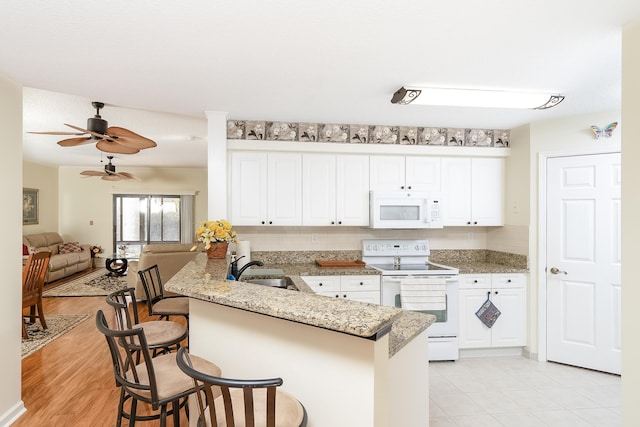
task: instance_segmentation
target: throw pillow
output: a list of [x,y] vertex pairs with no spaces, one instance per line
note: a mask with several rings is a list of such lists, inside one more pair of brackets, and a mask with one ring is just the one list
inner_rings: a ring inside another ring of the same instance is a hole
[[82,249],[78,242],[67,242],[69,243],[64,243],[59,245],[59,253],[61,254],[77,252],[81,252],[83,250]]

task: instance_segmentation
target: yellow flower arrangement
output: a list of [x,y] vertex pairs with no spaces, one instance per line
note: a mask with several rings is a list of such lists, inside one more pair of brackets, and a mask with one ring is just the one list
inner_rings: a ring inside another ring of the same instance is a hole
[[216,221],[203,221],[201,226],[196,231],[197,240],[204,243],[207,250],[211,247],[212,242],[222,242],[233,243],[237,242],[236,237],[236,233],[232,228],[231,224],[226,219],[221,219]]

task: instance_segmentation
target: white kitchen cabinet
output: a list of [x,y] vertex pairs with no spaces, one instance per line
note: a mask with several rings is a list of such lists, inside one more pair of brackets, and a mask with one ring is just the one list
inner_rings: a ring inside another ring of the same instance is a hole
[[[520,347],[526,345],[526,274],[492,274],[460,275],[459,295],[460,299],[460,326],[459,345],[460,349],[509,347]],[[502,313],[491,328],[484,325],[475,314],[488,297]]]
[[301,277],[309,287],[310,287],[318,294],[336,298],[341,298],[376,304],[380,304],[380,276],[376,275],[345,275],[341,276],[303,276]]
[[231,152],[231,165],[230,222],[235,225],[264,225],[287,226],[302,225],[302,156],[298,153],[235,152]]
[[447,157],[442,159],[442,185],[443,219],[443,226],[502,226],[504,222],[504,160],[500,158],[492,158],[480,157],[476,158],[458,157]]
[[302,226],[331,226],[335,225],[352,226],[369,226],[369,157],[365,155],[342,155],[305,153],[302,158],[303,163],[302,198]]
[[439,192],[441,189],[441,161],[440,157],[426,156],[396,156],[372,155],[370,158],[370,189],[378,191],[392,191],[407,190],[433,192]]

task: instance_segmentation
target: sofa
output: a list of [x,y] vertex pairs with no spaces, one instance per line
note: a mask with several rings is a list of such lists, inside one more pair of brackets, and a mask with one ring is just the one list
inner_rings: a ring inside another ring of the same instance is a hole
[[[129,261],[127,275],[128,287],[135,288],[136,299],[142,301],[147,299],[143,286],[139,277],[138,272],[157,264],[163,285],[189,262],[195,258],[197,254],[203,250],[202,245],[198,246],[197,250],[191,251],[194,245],[190,243],[186,244],[159,243],[157,244],[148,244],[144,246],[140,254],[138,261],[133,260]],[[172,295],[172,293],[167,292],[166,295]]]
[[80,244],[77,242],[65,242],[59,234],[55,232],[45,232],[42,233],[23,235],[23,255],[36,252],[45,251],[51,251],[51,256],[45,278],[45,284],[71,275],[89,268],[92,264],[90,245]]

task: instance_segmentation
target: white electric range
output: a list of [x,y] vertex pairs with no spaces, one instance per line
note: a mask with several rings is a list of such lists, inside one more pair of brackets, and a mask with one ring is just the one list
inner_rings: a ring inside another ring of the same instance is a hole
[[424,294],[432,294],[431,289],[442,289],[439,303],[427,304],[427,309],[404,307],[406,309],[428,313],[436,316],[436,322],[428,328],[429,342],[429,360],[457,360],[459,356],[458,346],[459,324],[458,269],[429,261],[430,247],[428,240],[411,240],[377,239],[375,240],[362,240],[362,260],[369,266],[381,271],[381,305],[402,308],[403,293],[406,306],[411,299],[407,295],[411,292],[403,289],[422,290]]

